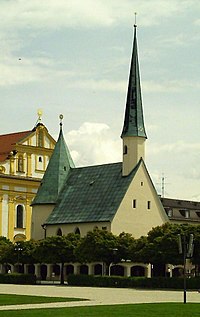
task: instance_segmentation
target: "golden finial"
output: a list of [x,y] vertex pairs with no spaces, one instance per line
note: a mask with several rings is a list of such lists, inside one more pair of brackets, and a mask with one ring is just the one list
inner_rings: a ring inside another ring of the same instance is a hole
[[38,122],[42,121],[41,120],[42,114],[43,114],[42,109],[38,109],[37,113],[38,117]]

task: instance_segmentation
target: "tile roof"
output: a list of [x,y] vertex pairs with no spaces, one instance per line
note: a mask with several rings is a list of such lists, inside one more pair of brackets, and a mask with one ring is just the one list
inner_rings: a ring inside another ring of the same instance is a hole
[[69,172],[71,168],[74,168],[74,164],[67,146],[64,139],[63,134],[61,128],[60,133],[53,152],[49,162],[45,173],[40,186],[36,195],[31,205],[42,204],[55,204],[59,193]]
[[30,134],[33,132],[31,131],[24,131],[22,132],[13,133],[2,135],[0,135],[0,162],[1,162],[5,161],[9,154],[13,149],[15,144],[19,142],[25,138]]
[[125,177],[122,176],[122,163],[116,163],[101,165],[78,168],[75,168],[70,171],[67,179],[60,193],[55,207],[48,219],[47,219],[46,224],[72,223],[90,222],[111,221],[113,218],[131,182],[136,173],[141,162],[141,160],[131,173]]

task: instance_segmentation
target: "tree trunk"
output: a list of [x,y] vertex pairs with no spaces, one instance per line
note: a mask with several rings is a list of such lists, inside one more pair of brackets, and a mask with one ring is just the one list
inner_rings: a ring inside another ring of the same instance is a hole
[[61,263],[61,267],[60,278],[60,284],[63,285],[64,285],[64,263]]

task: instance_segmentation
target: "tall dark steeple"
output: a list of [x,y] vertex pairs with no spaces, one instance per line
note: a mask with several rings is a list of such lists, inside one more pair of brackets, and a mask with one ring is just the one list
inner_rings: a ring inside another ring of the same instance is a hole
[[128,87],[126,106],[125,113],[124,124],[122,133],[121,137],[128,136],[138,136],[147,138],[145,130],[143,115],[142,102],[141,88],[140,83],[140,78],[139,65],[137,47],[137,41],[136,30],[138,26],[134,25],[134,35],[132,55]]
[[134,34],[132,54],[130,69],[128,87],[126,104],[125,113],[124,123],[122,132],[121,137],[123,141],[123,170],[122,172],[124,176],[128,175],[136,165],[140,159],[140,157],[144,159],[145,149],[145,141],[147,138],[145,130],[143,114],[142,99],[141,89],[140,82],[140,77],[138,56],[137,43],[137,35],[136,33],[137,27],[135,23],[134,28]]

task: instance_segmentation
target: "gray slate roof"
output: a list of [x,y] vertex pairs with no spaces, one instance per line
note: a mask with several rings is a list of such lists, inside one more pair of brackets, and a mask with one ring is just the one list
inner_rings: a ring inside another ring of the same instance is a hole
[[141,163],[141,160],[131,173],[125,177],[122,176],[122,163],[116,163],[86,167],[71,169],[68,175],[68,177],[59,195],[57,203],[54,209],[45,224],[77,223],[90,222],[107,222],[112,220],[125,194]]

